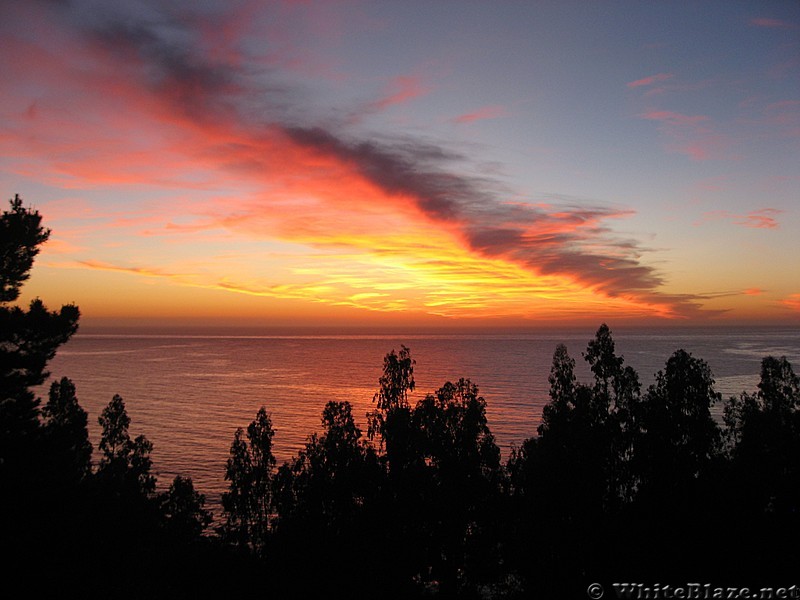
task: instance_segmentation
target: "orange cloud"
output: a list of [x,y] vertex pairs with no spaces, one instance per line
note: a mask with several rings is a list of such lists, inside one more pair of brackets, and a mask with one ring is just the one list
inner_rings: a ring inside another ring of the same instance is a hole
[[761,295],[765,292],[763,290],[759,288],[750,288],[742,291],[743,294],[756,296]]
[[798,294],[793,294],[786,298],[780,301],[783,306],[792,310],[800,312],[800,293],[796,293]]
[[85,260],[78,263],[80,266],[95,270],[102,270],[118,272],[151,277],[167,278],[172,279],[186,276],[167,272],[157,268],[131,267],[120,266],[102,261],[92,260]]

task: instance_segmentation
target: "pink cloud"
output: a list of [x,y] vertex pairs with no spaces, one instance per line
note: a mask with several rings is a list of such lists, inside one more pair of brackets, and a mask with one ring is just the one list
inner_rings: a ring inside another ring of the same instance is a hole
[[707,115],[687,115],[671,111],[661,110],[650,110],[640,114],[641,118],[658,122],[662,133],[670,140],[665,147],[669,151],[684,154],[696,161],[715,159],[736,158],[728,153],[733,142],[726,136],[716,131]]
[[452,119],[452,122],[459,124],[463,124],[472,123],[480,120],[493,119],[507,116],[508,113],[504,107],[497,105],[493,105],[480,108],[472,112],[460,115]]
[[654,120],[667,123],[671,125],[692,126],[703,121],[707,121],[709,117],[702,115],[694,115],[690,116],[670,111],[663,111],[651,110],[641,114],[642,118],[650,120]]
[[704,221],[715,220],[729,220],[738,225],[750,228],[763,229],[777,229],[779,225],[776,217],[784,211],[772,208],[763,208],[743,215],[731,213],[727,211],[711,211],[704,214]]
[[766,106],[764,110],[764,119],[766,124],[775,128],[780,131],[780,135],[790,137],[796,137],[800,135],[800,100],[784,100],[782,101],[774,102]]
[[383,98],[369,105],[372,110],[382,110],[392,106],[404,103],[428,93],[430,89],[422,85],[419,78],[415,76],[398,76],[393,79],[388,86],[387,95]]
[[765,290],[758,288],[750,288],[742,291],[743,294],[747,295],[758,296],[763,294]]
[[685,154],[696,161],[709,160],[726,156],[727,149],[730,144],[729,140],[724,136],[709,133],[701,136],[694,140],[686,143],[676,143],[667,147],[679,153]]
[[764,28],[791,29],[795,29],[798,27],[796,24],[772,18],[754,18],[749,21],[750,25]]
[[674,76],[672,73],[660,73],[630,82],[625,85],[629,88],[635,88],[645,86],[647,86],[670,79]]
[[774,218],[782,212],[781,210],[769,208],[766,208],[751,212],[743,216],[737,216],[734,222],[739,225],[752,228],[757,228],[774,229],[779,227],[778,221]]

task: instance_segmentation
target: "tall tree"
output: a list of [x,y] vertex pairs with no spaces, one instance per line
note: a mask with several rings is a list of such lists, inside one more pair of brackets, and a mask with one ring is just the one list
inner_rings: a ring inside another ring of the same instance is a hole
[[770,356],[763,359],[758,393],[752,394],[743,393],[740,397],[730,399],[726,404],[724,414],[727,441],[735,472],[735,478],[740,484],[737,494],[752,515],[770,512],[789,514],[800,512],[800,381],[786,357],[777,358]]
[[152,462],[150,454],[154,445],[142,434],[131,440],[129,432],[130,418],[127,413],[124,400],[116,394],[102,412],[98,420],[102,430],[99,448],[103,454],[100,460],[96,475],[99,482],[118,496],[129,500],[149,499],[155,489],[156,479],[151,472]]
[[[378,495],[384,480],[385,472],[373,447],[364,441],[360,430],[355,423],[350,403],[330,401],[322,412],[322,431],[311,435],[301,451],[278,469],[274,483],[273,504],[276,518],[273,524],[276,545],[284,562],[283,570],[292,573],[294,593],[316,597],[326,591],[332,578],[336,578],[339,589],[352,594],[369,582],[380,583],[378,573],[386,574],[371,567],[375,564],[374,542],[384,529],[374,517],[378,514]],[[303,574],[311,570],[318,575],[312,582]],[[364,539],[370,539],[373,543],[365,544]]]
[[40,477],[41,466],[35,463],[42,459],[40,444],[41,436],[39,400],[31,389],[43,383],[49,374],[45,370],[47,362],[53,358],[58,347],[67,341],[77,330],[79,314],[77,307],[70,305],[63,306],[58,312],[49,312],[40,299],[33,300],[27,311],[20,307],[7,305],[19,298],[21,286],[29,277],[29,273],[40,246],[48,239],[50,231],[42,227],[40,214],[23,206],[22,201],[18,195],[10,203],[10,209],[0,214],[0,483],[6,488],[30,489],[33,480]]
[[390,471],[397,473],[407,468],[411,459],[410,451],[413,444],[411,426],[411,409],[408,399],[408,394],[415,389],[414,370],[415,361],[411,357],[410,349],[402,345],[399,354],[393,350],[385,356],[382,375],[379,379],[379,389],[374,396],[375,410],[368,414],[368,437],[371,441],[377,436],[385,452]]
[[10,202],[10,210],[4,212],[0,220],[0,302],[4,303],[16,300],[19,296],[21,285],[27,280],[35,258],[40,250],[40,246],[49,239],[50,231],[41,226],[41,216],[37,211],[33,211],[24,207],[21,199],[18,194]]
[[598,329],[594,339],[589,342],[586,350],[583,354],[584,358],[589,365],[595,377],[595,390],[600,393],[601,398],[609,398],[614,385],[622,369],[623,359],[615,354],[615,343],[612,337],[611,332],[607,324],[603,323]]
[[417,488],[419,538],[422,542],[419,553],[427,552],[421,578],[430,577],[439,582],[441,592],[447,595],[475,587],[480,579],[491,574],[487,567],[495,562],[495,520],[502,480],[499,449],[488,425],[485,399],[479,395],[478,387],[468,379],[461,378],[455,383],[447,382],[434,394],[429,394],[417,403],[412,413],[411,428],[415,434],[413,450],[418,468],[412,484]]
[[640,494],[648,495],[648,500],[666,506],[673,500],[675,508],[693,500],[690,492],[707,472],[720,448],[720,429],[711,415],[711,406],[721,398],[714,388],[713,375],[707,363],[683,350],[678,350],[668,359],[665,369],[657,373],[655,381],[640,404],[635,420],[637,424],[633,445],[633,468]]
[[265,407],[261,407],[245,432],[240,428],[236,430],[226,467],[225,478],[229,482],[229,490],[222,495],[222,504],[226,519],[221,529],[222,536],[243,547],[249,547],[258,552],[262,552],[266,545],[270,522],[271,490],[275,460],[272,450],[272,442],[275,432]]
[[68,378],[64,377],[59,381],[52,382],[47,403],[43,408],[45,435],[48,446],[47,455],[51,458],[50,470],[53,474],[53,478],[67,485],[75,485],[91,474],[92,445],[89,439],[87,426],[88,416],[85,410],[79,405],[74,384]]

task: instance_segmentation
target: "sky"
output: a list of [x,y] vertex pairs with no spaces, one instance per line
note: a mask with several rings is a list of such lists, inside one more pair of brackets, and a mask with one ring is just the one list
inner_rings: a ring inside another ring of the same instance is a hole
[[384,327],[526,327],[605,322],[621,324],[800,324],[800,2],[376,1],[361,2],[33,0],[1,3],[0,188],[38,210],[53,233],[40,253],[21,302],[40,296],[50,307],[76,302],[86,325],[175,323],[217,325]]

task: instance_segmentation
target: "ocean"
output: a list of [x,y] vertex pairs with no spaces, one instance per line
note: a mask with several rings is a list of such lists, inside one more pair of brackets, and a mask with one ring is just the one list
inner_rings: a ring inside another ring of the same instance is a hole
[[[89,414],[90,437],[96,449],[100,434],[97,418],[115,393],[123,397],[131,420],[130,435],[144,434],[154,445],[152,456],[160,487],[166,487],[176,474],[192,477],[196,488],[207,496],[207,506],[218,510],[220,495],[226,488],[224,469],[235,430],[248,425],[262,405],[266,407],[275,429],[274,450],[279,464],[295,455],[311,433],[320,429],[321,410],[329,400],[350,400],[357,421],[366,436],[366,413],[371,410],[385,354],[406,345],[415,361],[416,388],[412,402],[461,377],[472,379],[486,400],[488,422],[506,460],[513,446],[536,434],[543,406],[548,402],[548,376],[555,346],[563,342],[576,362],[579,381],[590,382],[590,372],[581,354],[594,334],[594,329],[513,334],[311,335],[266,335],[235,332],[212,335],[139,331],[135,333],[79,332],[49,364],[51,379],[68,376],[76,385],[79,402]],[[618,355],[637,371],[646,388],[674,351],[681,348],[708,362],[714,374],[717,389],[724,397],[757,390],[761,360],[768,355],[785,356],[800,372],[800,328],[612,329]],[[39,392],[44,398],[49,382]]]

